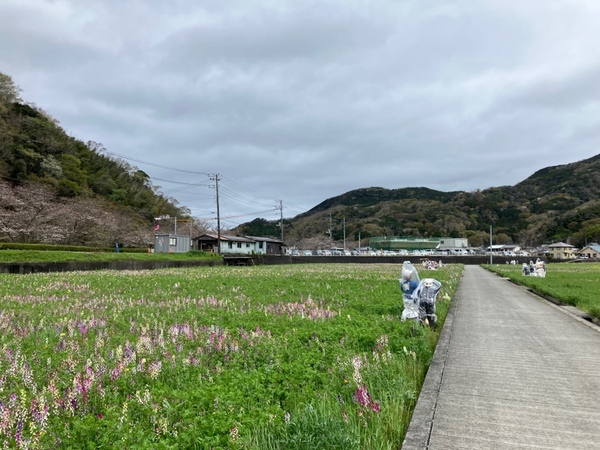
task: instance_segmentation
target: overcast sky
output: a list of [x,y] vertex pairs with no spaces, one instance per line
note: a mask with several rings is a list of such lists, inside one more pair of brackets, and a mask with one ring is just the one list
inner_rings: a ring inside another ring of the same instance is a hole
[[225,227],[260,218],[277,219],[279,200],[283,200],[283,217],[292,217],[346,191],[375,186],[394,188],[423,186],[442,191],[471,190],[518,183],[541,168],[582,160],[600,153],[600,1],[596,0],[319,0],[0,0],[0,71],[9,75],[23,89],[22,98],[48,111],[72,137],[102,143],[107,150],[149,174],[157,187],[201,218],[215,217],[215,192],[206,174],[220,174],[220,205]]

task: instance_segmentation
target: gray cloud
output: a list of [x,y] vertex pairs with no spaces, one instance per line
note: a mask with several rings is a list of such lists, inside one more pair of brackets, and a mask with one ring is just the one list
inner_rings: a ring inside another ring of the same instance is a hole
[[[444,2],[375,0],[371,2],[329,0],[324,2],[268,1],[131,1],[101,0],[96,2],[32,0],[0,4],[0,70],[10,75],[24,89],[23,97],[51,112],[74,137],[101,142],[112,152],[150,164],[132,162],[157,179],[197,183],[208,180],[202,173],[220,173],[223,177],[223,206],[233,224],[253,219],[252,212],[267,210],[283,199],[286,217],[304,212],[327,198],[361,187],[380,186],[390,188],[424,186],[445,191],[478,189],[516,183],[543,167],[584,159],[598,153],[598,76],[600,60],[595,49],[600,33],[596,28],[600,7],[594,0]],[[207,186],[188,188],[156,180],[156,184],[202,218],[214,211],[214,193]],[[197,171],[197,175],[167,170],[157,165]],[[276,210],[261,217],[278,218]]]

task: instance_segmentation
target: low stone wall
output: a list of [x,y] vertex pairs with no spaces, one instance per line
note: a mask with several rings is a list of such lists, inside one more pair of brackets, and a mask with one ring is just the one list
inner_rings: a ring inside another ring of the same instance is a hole
[[146,261],[130,260],[128,261],[97,261],[49,262],[39,263],[35,262],[15,263],[0,263],[0,273],[25,274],[32,273],[49,272],[86,271],[109,270],[152,270],[168,268],[210,266],[224,265],[223,260],[183,261]]

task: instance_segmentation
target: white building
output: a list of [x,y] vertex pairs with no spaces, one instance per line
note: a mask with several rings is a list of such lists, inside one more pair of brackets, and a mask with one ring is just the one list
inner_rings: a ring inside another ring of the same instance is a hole
[[[239,236],[221,235],[218,250],[220,254],[241,254],[245,255],[254,254],[283,254],[283,249],[285,245],[282,241],[270,238],[263,237],[247,236],[243,237]],[[216,252],[218,237],[212,234],[204,234],[193,239],[195,249],[203,251],[207,251]]]

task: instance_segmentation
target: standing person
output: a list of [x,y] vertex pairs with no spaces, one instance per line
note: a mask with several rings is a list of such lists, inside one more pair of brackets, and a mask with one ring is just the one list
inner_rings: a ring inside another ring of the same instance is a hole
[[418,300],[419,316],[419,320],[424,324],[428,324],[432,330],[436,329],[437,322],[436,309],[436,304],[437,297],[442,285],[439,281],[431,278],[425,278],[427,279],[422,279],[412,295]]
[[536,261],[535,266],[535,275],[538,277],[545,277],[546,273],[545,266],[544,262],[538,258]]
[[403,297],[403,305],[404,307],[401,318],[402,321],[409,319],[417,320],[419,316],[418,309],[418,303],[416,299],[413,295],[419,284],[419,278],[416,270],[409,261],[403,262],[402,277],[399,281]]

